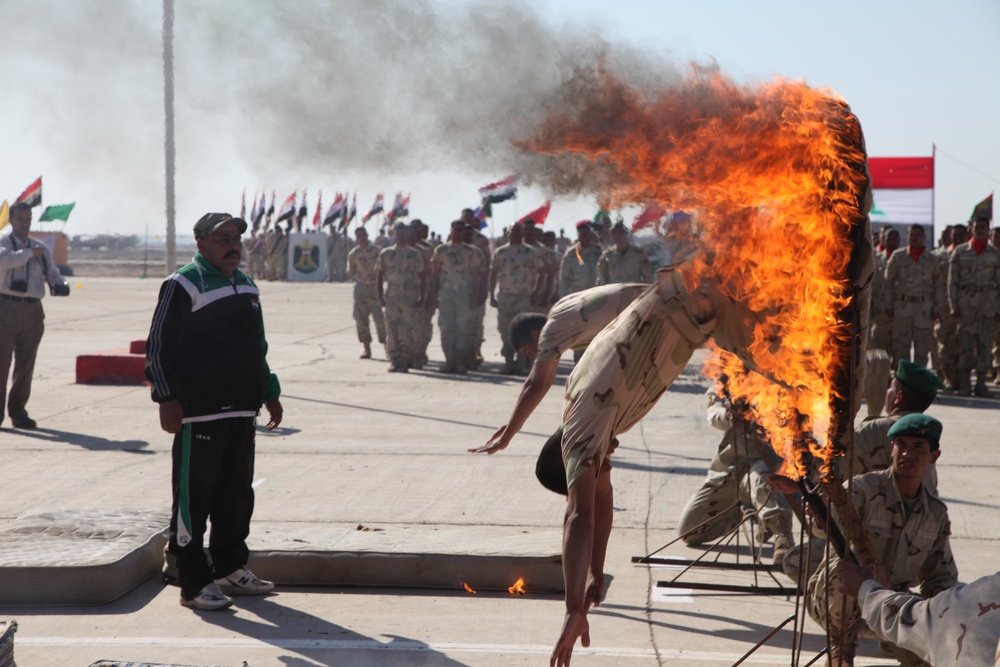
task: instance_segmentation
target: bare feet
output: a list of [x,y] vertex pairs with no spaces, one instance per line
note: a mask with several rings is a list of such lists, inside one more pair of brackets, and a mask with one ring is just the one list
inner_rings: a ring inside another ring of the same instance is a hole
[[568,667],[577,638],[580,638],[582,647],[589,647],[590,643],[589,630],[589,624],[586,617],[586,613],[575,612],[566,614],[562,632],[550,658],[550,667]]

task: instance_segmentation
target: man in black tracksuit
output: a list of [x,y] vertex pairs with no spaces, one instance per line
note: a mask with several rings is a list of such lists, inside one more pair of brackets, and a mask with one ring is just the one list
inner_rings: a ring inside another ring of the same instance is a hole
[[[249,555],[246,543],[254,502],[253,486],[255,420],[263,403],[271,416],[266,428],[273,429],[281,422],[280,385],[266,362],[267,348],[257,286],[238,269],[242,247],[240,238],[248,226],[245,220],[214,212],[203,216],[193,228],[199,249],[193,261],[166,279],[161,288],[147,343],[146,375],[152,386],[152,399],[159,404],[161,428],[174,435],[172,484],[173,494],[169,550],[176,559],[183,606],[206,610],[223,609],[233,604],[227,594],[263,594],[273,589],[273,583],[261,580],[245,567]],[[204,552],[203,538],[209,516],[213,522],[209,544],[211,565]]]

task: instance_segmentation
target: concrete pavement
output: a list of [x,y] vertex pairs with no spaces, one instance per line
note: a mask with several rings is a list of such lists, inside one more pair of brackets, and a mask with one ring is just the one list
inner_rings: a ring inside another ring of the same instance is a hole
[[[370,527],[362,539],[390,538],[420,549],[443,542],[457,552],[559,552],[563,501],[533,480],[535,454],[560,419],[562,391],[556,386],[509,449],[494,456],[470,455],[464,450],[483,443],[509,413],[521,380],[497,375],[500,344],[492,308],[487,314],[486,372],[457,377],[427,372],[388,374],[381,349],[370,361],[360,361],[347,284],[261,283],[272,367],[283,382],[285,421],[276,432],[259,434],[256,460],[257,501],[250,545],[254,549]],[[267,598],[241,598],[229,612],[196,613],[177,604],[178,590],[151,579],[112,604],[88,608],[0,608],[0,618],[18,618],[15,648],[19,666],[88,665],[99,658],[199,665],[485,665],[545,664],[563,619],[560,595],[465,592],[456,572],[455,590],[283,587]],[[74,294],[68,299],[45,298],[47,318],[29,410],[40,426],[36,431],[0,430],[0,528],[30,509],[79,507],[149,509],[169,507],[170,437],[161,431],[147,388],[75,385],[75,355],[120,347],[146,335],[160,280],[73,278]],[[675,591],[668,596],[654,586],[672,570],[631,565],[630,560],[673,540],[680,508],[699,484],[719,438],[704,417],[706,380],[698,373],[700,354],[645,421],[621,439],[614,470],[616,515],[606,569],[612,577],[604,605],[591,614],[591,650],[578,650],[573,665],[729,665],[794,611],[795,599]],[[997,400],[945,398],[928,411],[946,423],[939,470],[941,492],[951,511],[954,551],[964,582],[994,571],[999,535],[1000,479],[994,449],[1000,418]],[[791,625],[748,661],[752,664],[790,664]],[[684,580],[750,584],[747,573],[703,571],[686,573]],[[806,654],[823,646],[819,628],[806,620]],[[888,664],[867,642],[861,664]],[[667,554],[690,558],[699,551],[674,545]],[[442,358],[436,335],[430,349],[432,369]]]

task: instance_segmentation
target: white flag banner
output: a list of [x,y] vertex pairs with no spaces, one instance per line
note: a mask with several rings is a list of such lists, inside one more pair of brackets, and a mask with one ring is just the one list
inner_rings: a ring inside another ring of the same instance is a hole
[[870,217],[871,222],[877,224],[910,224],[931,225],[933,221],[933,189],[872,189],[873,202]]
[[311,233],[289,233],[288,238],[288,281],[321,282],[326,281],[327,269],[327,258],[325,236],[320,234]]

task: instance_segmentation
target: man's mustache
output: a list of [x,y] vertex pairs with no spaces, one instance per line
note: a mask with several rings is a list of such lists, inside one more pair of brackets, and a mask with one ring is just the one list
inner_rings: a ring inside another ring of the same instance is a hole
[[239,258],[241,255],[240,251],[236,250],[232,250],[227,252],[224,256],[225,259],[234,258]]

